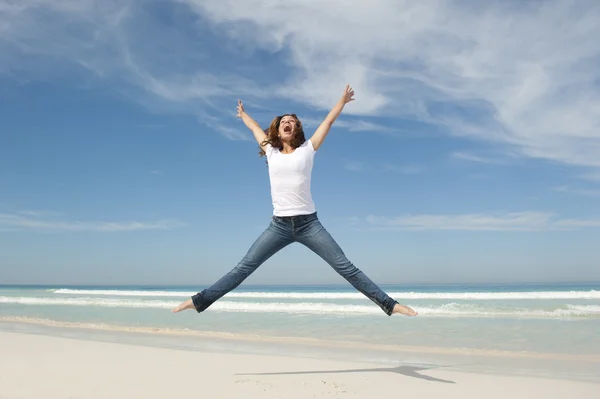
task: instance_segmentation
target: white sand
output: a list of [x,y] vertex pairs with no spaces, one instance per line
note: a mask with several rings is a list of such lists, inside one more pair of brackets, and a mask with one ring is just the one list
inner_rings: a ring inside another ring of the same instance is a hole
[[411,366],[392,368],[357,363],[288,357],[216,353],[157,348],[19,333],[0,332],[0,399],[107,398],[291,398],[371,398],[375,397],[396,398],[551,398],[600,398],[600,384],[554,379],[475,374],[435,368],[421,370]]

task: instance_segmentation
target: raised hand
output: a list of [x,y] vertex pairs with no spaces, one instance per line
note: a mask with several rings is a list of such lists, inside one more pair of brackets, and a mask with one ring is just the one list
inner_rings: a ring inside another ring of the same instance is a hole
[[267,138],[264,130],[260,127],[258,123],[251,118],[245,111],[244,106],[241,100],[238,100],[237,109],[237,113],[236,117],[240,118],[248,128],[252,131],[255,138],[260,146],[264,151],[265,148],[263,144]]
[[346,104],[350,102],[356,100],[352,97],[354,96],[354,91],[350,85],[347,85],[342,96],[342,101],[343,99],[344,104]]
[[235,116],[241,118],[242,114],[245,112],[243,104],[241,100],[238,100],[237,111],[237,115]]
[[331,110],[327,116],[324,120],[319,126],[313,135],[310,140],[315,151],[320,147],[325,138],[328,134],[331,127],[344,108],[346,104],[354,100],[354,91],[350,85],[347,85],[340,99]]

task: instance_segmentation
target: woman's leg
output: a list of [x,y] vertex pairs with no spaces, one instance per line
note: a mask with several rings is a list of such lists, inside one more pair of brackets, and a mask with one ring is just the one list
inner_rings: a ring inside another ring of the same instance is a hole
[[379,306],[388,315],[398,312],[408,315],[416,315],[415,311],[407,307],[399,304],[382,290],[365,274],[348,260],[341,248],[333,238],[321,224],[318,219],[314,218],[302,229],[302,233],[297,237],[297,241],[305,245],[332,266],[335,271],[343,277],[360,292]]
[[263,263],[280,250],[293,242],[292,235],[290,231],[280,224],[272,221],[270,225],[257,239],[249,249],[247,253],[239,263],[229,272],[211,286],[196,294],[189,300],[183,303],[172,311],[177,312],[182,310],[195,308],[196,312],[202,312],[213,303],[238,286]]

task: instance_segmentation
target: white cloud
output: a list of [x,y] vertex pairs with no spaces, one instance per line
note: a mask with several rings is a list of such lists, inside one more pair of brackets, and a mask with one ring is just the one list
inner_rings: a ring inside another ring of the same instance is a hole
[[344,168],[350,171],[356,172],[361,171],[363,171],[365,167],[364,163],[356,161],[345,162]]
[[596,196],[600,197],[600,189],[591,189],[573,188],[569,186],[559,186],[552,189],[555,191],[560,192],[568,194],[580,195],[585,196],[596,197]]
[[384,164],[382,167],[384,171],[392,172],[407,175],[412,175],[419,174],[423,173],[423,168],[417,165],[400,165],[388,164]]
[[488,178],[488,176],[487,174],[479,173],[474,173],[469,175],[468,174],[468,178],[472,180],[482,180]]
[[[347,130],[350,132],[375,132],[388,134],[394,132],[394,130],[390,128],[377,123],[355,118],[349,118],[342,114],[336,121],[334,124],[334,128],[342,128]],[[326,112],[323,112],[322,119],[311,117],[304,117],[301,115],[297,115],[302,122],[304,128],[316,129],[321,123],[326,116]]]
[[556,221],[554,225],[556,228],[573,229],[589,227],[600,227],[600,219],[581,220],[579,219],[564,219]]
[[[354,85],[357,100],[346,107],[345,114],[385,116],[389,122],[407,118],[433,125],[453,135],[512,146],[521,155],[572,164],[600,167],[600,40],[600,2],[589,0],[551,0],[540,2],[474,2],[387,0],[360,1],[266,0],[178,0],[160,5],[171,9],[172,26],[152,16],[152,7],[143,2],[108,0],[0,0],[0,73],[15,74],[27,73],[25,78],[47,79],[65,61],[84,67],[145,103],[152,102],[136,91],[151,94],[162,102],[156,107],[162,111],[172,108],[199,115],[198,109],[210,110],[221,133],[233,139],[244,137],[227,125],[219,100],[227,101],[233,111],[238,96],[263,104],[274,96],[287,101],[296,101],[318,110],[328,110],[337,100],[346,82]],[[277,71],[259,76],[244,67],[258,49],[276,60]],[[372,130],[377,126],[366,120],[364,124],[352,123],[351,130]],[[199,18],[195,37],[189,19],[190,8]],[[216,62],[215,49],[234,48]]]
[[428,214],[391,217],[368,216],[366,220],[368,224],[376,228],[406,230],[452,230],[475,231],[533,231],[556,230],[571,230],[586,227],[600,227],[600,219],[560,219],[551,213],[529,211],[531,212],[517,212],[502,214],[473,214],[451,215],[432,215]]
[[495,164],[503,163],[503,161],[482,156],[467,152],[454,152],[451,154],[451,158],[459,160],[474,162],[480,163]]
[[363,120],[339,120],[335,123],[348,129],[348,131],[353,132],[389,132],[393,130],[389,128],[376,123],[370,122]]
[[[254,98],[261,98],[261,89],[253,80],[221,70],[215,65],[206,69],[197,61],[210,60],[210,55],[198,47],[201,39],[186,37],[178,27],[161,24],[139,3],[129,0],[124,1],[110,0],[30,0],[26,2],[0,0],[0,73],[27,81],[60,79],[68,76],[69,81],[86,87],[93,86],[94,79],[80,82],[70,77],[72,71],[80,69],[87,70],[122,94],[158,112],[183,112],[197,116],[200,122],[232,139],[246,139],[244,135],[224,123],[225,112],[212,103],[213,99],[251,94]],[[235,101],[231,100],[230,108],[235,112]],[[211,110],[213,114],[208,118],[206,110]]]
[[423,168],[417,165],[413,165],[409,164],[403,165],[391,164],[387,163],[383,164],[375,165],[360,161],[348,161],[344,164],[344,168],[350,171],[357,172],[371,170],[369,171],[385,172],[389,172],[401,174],[406,175],[413,175],[420,174],[424,172]]
[[56,212],[42,211],[38,210],[24,209],[25,210],[20,210],[16,212],[18,215],[22,215],[32,217],[45,217],[60,216],[60,214]]
[[24,216],[17,214],[0,214],[0,229],[6,229],[3,231],[16,231],[20,230],[33,231],[52,231],[75,232],[119,232],[145,230],[161,230],[179,227],[183,224],[177,221],[170,220],[151,222],[87,222],[58,220],[39,217],[39,214],[33,213],[29,213]]
[[595,182],[600,182],[600,172],[590,172],[592,173],[588,173],[580,175],[579,178],[590,181]]
[[453,134],[511,144],[523,155],[574,164],[600,166],[600,94],[598,89],[600,46],[600,3],[594,1],[496,2],[475,3],[471,2],[378,0],[367,3],[357,0],[324,2],[293,0],[278,3],[268,0],[181,0],[202,16],[224,26],[259,49],[283,52],[293,72],[279,91],[280,95],[298,99],[312,106],[326,108],[336,100],[339,88],[349,81],[356,89],[357,101],[348,107],[348,112],[365,115],[378,114],[396,117],[409,117],[443,126]]

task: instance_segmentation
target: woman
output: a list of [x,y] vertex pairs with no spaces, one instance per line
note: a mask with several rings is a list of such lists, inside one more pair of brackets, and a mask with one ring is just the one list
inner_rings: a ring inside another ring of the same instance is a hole
[[294,114],[276,117],[267,130],[263,130],[245,111],[242,102],[238,100],[237,115],[253,133],[261,148],[260,155],[266,155],[269,168],[272,200],[274,210],[271,224],[254,243],[236,267],[214,284],[176,307],[172,312],[178,312],[188,309],[194,309],[201,313],[213,303],[238,286],[263,263],[281,249],[294,242],[298,242],[306,246],[326,261],[343,277],[359,291],[374,302],[388,315],[399,313],[409,316],[415,316],[417,312],[406,306],[401,305],[384,292],[348,260],[340,247],[320,223],[311,196],[310,186],[314,155],[322,144],[332,125],[342,111],[345,105],[354,100],[354,91],[348,84],[341,98],[309,140],[305,139],[302,124]]

